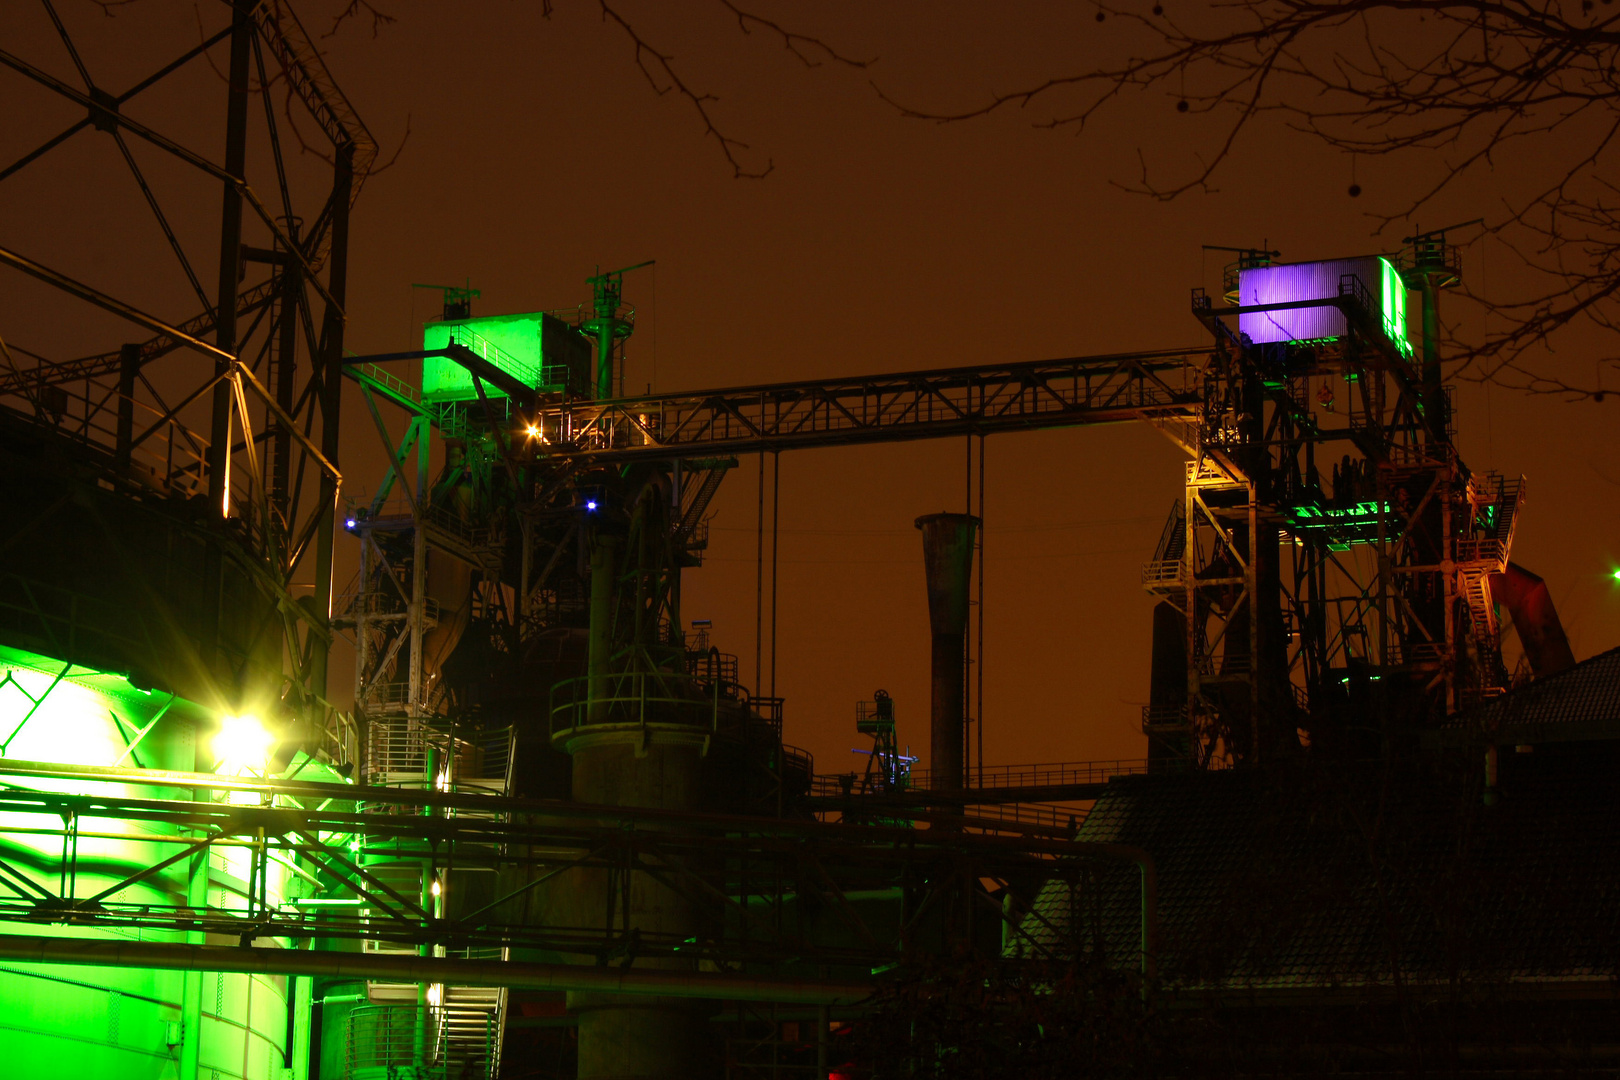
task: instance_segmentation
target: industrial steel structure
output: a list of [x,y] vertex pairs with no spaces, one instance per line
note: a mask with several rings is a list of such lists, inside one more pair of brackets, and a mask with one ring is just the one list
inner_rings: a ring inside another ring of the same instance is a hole
[[[1301,750],[1401,754],[1441,719],[1507,688],[1496,605],[1511,606],[1535,676],[1572,662],[1540,581],[1508,563],[1524,482],[1470,471],[1457,456],[1438,350],[1438,296],[1460,273],[1443,231],[1415,236],[1397,256],[1280,266],[1269,251],[1243,252],[1220,302],[1195,290],[1191,309],[1209,337],[1193,349],[979,366],[637,397],[621,395],[622,348],[636,326],[622,270],[593,275],[591,306],[561,313],[479,316],[470,289],[449,289],[418,350],[357,358],[343,348],[349,213],[378,151],[285,0],[243,0],[213,33],[119,95],[97,85],[49,2],[44,5],[83,86],[0,49],[1,64],[86,114],[0,173],[1,182],[84,130],[114,144],[155,213],[201,314],[172,322],[0,243],[0,261],[153,336],[71,361],[5,347],[0,428],[7,564],[0,578],[0,909],[1,990],[29,1030],[18,1060],[37,1070],[92,1017],[96,1068],[108,1076],[493,1077],[518,1034],[566,1037],[580,1077],[827,1074],[830,1009],[854,1016],[874,987],[933,956],[1059,956],[1064,932],[1032,900],[1044,886],[1075,883],[1098,866],[1127,866],[1139,897],[1137,946],[1117,961],[1146,995],[1156,984],[1157,870],[1146,849],[1074,839],[1086,804],[1121,775],[1255,766]],[[979,519],[960,513],[921,518],[934,647],[929,770],[913,770],[895,749],[893,702],[878,696],[857,715],[875,750],[865,778],[817,776],[809,755],[784,742],[783,702],[741,682],[737,661],[682,619],[681,575],[703,562],[711,500],[741,454],[1128,421],[1152,423],[1188,455],[1183,489],[1142,580],[1158,601],[1145,761],[968,769],[966,614]],[[227,55],[223,165],[132,115],[140,92],[216,51]],[[223,205],[216,290],[207,291],[128,146],[138,139],[219,185]],[[295,199],[267,86],[282,80],[329,142],[330,175],[307,206]],[[338,416],[345,385],[364,402],[387,469],[341,491]],[[328,650],[339,634],[356,645],[352,706],[333,705]],[[263,95],[264,177],[249,181],[250,105]],[[346,534],[359,552],[353,581],[333,584],[334,549]],[[802,1022],[815,1032],[783,1058],[781,1032]],[[43,989],[60,999],[55,1013],[15,1001]],[[1419,341],[1408,342],[1406,294],[1418,296]]]

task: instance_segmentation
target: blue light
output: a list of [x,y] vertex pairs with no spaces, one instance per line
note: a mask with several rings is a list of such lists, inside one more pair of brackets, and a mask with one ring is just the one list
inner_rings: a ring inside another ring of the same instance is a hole
[[594,499],[586,502],[586,509],[589,511],[595,511],[597,508],[597,503]]
[[347,518],[345,524],[347,529],[353,529],[356,524],[356,520],[353,518]]

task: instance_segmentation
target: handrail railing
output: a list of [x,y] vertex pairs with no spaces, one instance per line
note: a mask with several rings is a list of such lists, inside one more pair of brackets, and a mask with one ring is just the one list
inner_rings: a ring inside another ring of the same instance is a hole
[[661,671],[634,670],[605,676],[594,690],[589,676],[565,680],[554,685],[551,692],[550,729],[552,739],[583,728],[608,726],[677,727],[718,733],[720,726],[721,683],[706,683],[688,674]]

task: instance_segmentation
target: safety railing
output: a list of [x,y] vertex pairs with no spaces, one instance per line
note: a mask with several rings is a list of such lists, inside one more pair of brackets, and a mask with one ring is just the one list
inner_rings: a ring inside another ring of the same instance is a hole
[[[93,381],[85,381],[83,391],[58,384],[37,388],[35,420],[52,426],[60,434],[113,455],[128,471],[159,491],[186,498],[206,491],[209,440],[185,427],[178,420],[134,398],[127,398],[115,389]],[[118,412],[126,405],[132,418],[130,443],[121,445],[118,431]]]
[[[1148,771],[1147,759],[1122,759],[1118,760],[1001,765],[980,767],[974,764],[969,770],[970,787],[998,788],[1104,783],[1117,776],[1144,774]],[[928,788],[931,782],[930,770],[916,768],[911,774],[913,788]]]
[[550,732],[553,739],[590,727],[681,728],[719,733],[722,697],[720,683],[704,683],[685,673],[634,670],[605,676],[598,681],[585,676],[556,683],[551,692]]
[[[334,618],[354,618],[362,616],[369,618],[400,617],[406,615],[408,606],[403,596],[391,587],[379,587],[374,589],[348,591],[339,595],[334,602]],[[442,609],[440,603],[432,597],[423,597],[423,613],[425,622],[429,625],[436,625],[441,617]]]
[[734,686],[738,684],[739,672],[739,662],[736,654],[722,653],[716,648],[711,647],[702,651],[687,651],[687,672],[692,678],[707,683],[719,683]]
[[1187,730],[1189,723],[1188,711],[1186,705],[1164,705],[1156,706],[1148,705],[1141,708],[1142,727],[1143,733],[1150,733],[1179,730]]
[[1185,478],[1187,486],[1241,486],[1243,481],[1233,476],[1215,462],[1212,458],[1207,456],[1185,462]]
[[1149,590],[1178,587],[1185,584],[1185,560],[1178,558],[1163,560],[1151,561],[1143,565],[1141,576],[1142,585]]
[[965,817],[1007,824],[1024,824],[1059,830],[1072,835],[1086,819],[1089,810],[1083,807],[1072,807],[1039,803],[1021,803],[982,804],[970,806],[965,811]]
[[345,1077],[349,1080],[485,1080],[493,1079],[491,1068],[498,1053],[493,1037],[496,1017],[482,1010],[460,1009],[453,1006],[372,1005],[354,1008],[347,1017],[345,1045]]
[[1484,563],[1500,567],[1507,557],[1505,548],[1502,541],[1489,537],[1479,538],[1459,538],[1456,542],[1456,562],[1461,563]]
[[377,384],[382,389],[418,407],[422,405],[421,391],[416,387],[378,365],[371,363],[361,363],[348,368],[357,378]]
[[566,365],[533,364],[504,350],[465,325],[453,325],[450,330],[450,341],[466,349],[532,388],[563,388],[568,384],[569,370]]

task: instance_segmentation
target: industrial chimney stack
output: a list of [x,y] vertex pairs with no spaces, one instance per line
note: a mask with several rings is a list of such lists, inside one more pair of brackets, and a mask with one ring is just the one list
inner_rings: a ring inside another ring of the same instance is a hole
[[979,518],[968,514],[940,513],[919,517],[914,524],[922,531],[926,581],[932,637],[930,770],[933,790],[961,790],[966,784],[964,755],[967,689],[966,644],[970,581]]

